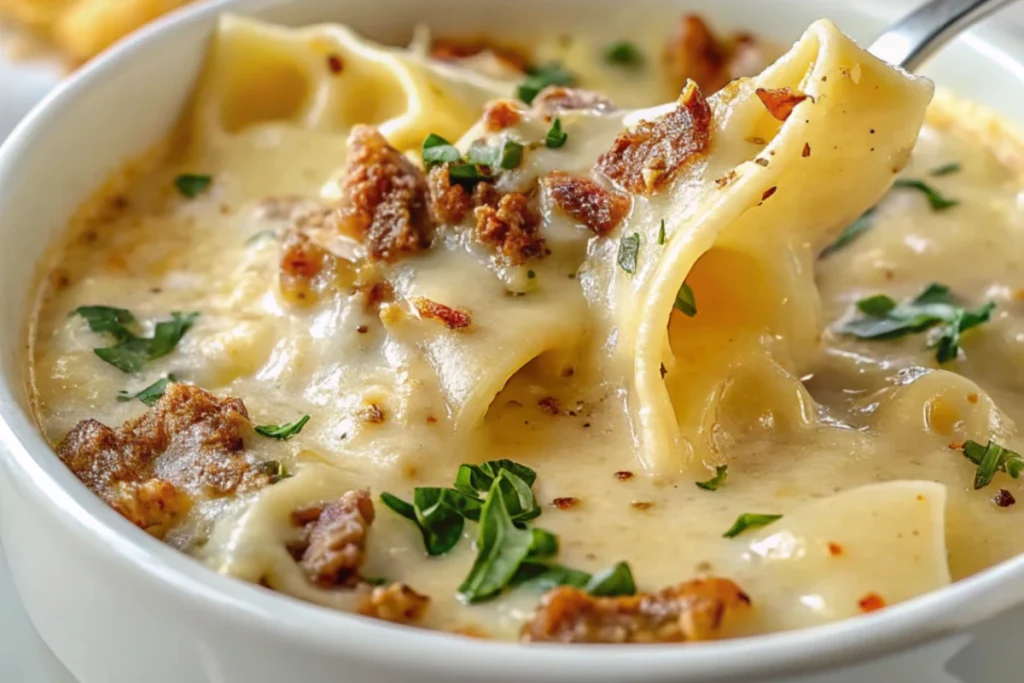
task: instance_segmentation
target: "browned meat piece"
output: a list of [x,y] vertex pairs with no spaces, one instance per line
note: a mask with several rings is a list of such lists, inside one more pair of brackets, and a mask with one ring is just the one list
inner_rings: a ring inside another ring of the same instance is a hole
[[748,33],[737,33],[724,38],[715,35],[698,15],[683,15],[667,43],[664,54],[665,65],[670,78],[681,89],[690,78],[706,93],[713,94],[733,79],[757,74],[769,64],[773,56],[770,49]]
[[630,191],[636,193],[651,194],[668,183],[686,162],[706,152],[709,146],[711,130],[711,109],[697,86],[691,82],[684,90],[675,109],[654,121],[643,121],[632,131],[627,130],[617,136],[610,150],[599,158],[597,166],[608,177]]
[[548,86],[539,92],[533,101],[532,105],[535,110],[545,115],[553,115],[563,111],[578,110],[589,110],[602,113],[615,111],[617,107],[602,94],[588,90],[558,86]]
[[507,128],[518,124],[521,120],[521,115],[519,107],[514,101],[505,99],[491,101],[485,105],[483,116],[483,120],[485,128],[488,132],[499,132]]
[[450,307],[422,297],[417,297],[412,302],[417,312],[421,318],[437,320],[441,322],[450,330],[464,329],[470,326],[472,321],[470,314],[463,310]]
[[400,624],[413,624],[422,618],[430,604],[430,598],[417,592],[403,583],[393,583],[387,586],[375,587],[366,602],[359,610],[360,614]]
[[520,72],[525,72],[530,62],[529,56],[521,49],[509,46],[501,45],[487,38],[467,39],[439,38],[434,40],[431,46],[431,57],[443,61],[459,61],[489,51],[507,67]]
[[365,246],[369,260],[391,262],[427,247],[431,233],[427,197],[427,184],[422,171],[400,152],[389,144],[377,130],[368,126],[356,126],[348,138],[349,157],[342,186],[342,198],[334,218],[340,231],[362,242]]
[[572,176],[562,171],[553,171],[545,177],[544,182],[550,195],[559,208],[568,215],[583,224],[596,234],[602,236],[609,234],[620,224],[629,212],[632,204],[630,197],[619,192],[609,192],[593,181],[585,178]]
[[278,272],[279,284],[282,295],[289,301],[311,303],[334,285],[338,258],[313,241],[306,232],[296,229],[291,229],[286,232],[282,246]]
[[[529,199],[521,193],[510,193],[503,196],[496,203],[488,203],[477,207],[474,212],[476,220],[475,236],[478,241],[493,248],[499,256],[510,264],[518,265],[532,258],[546,255],[547,251],[546,243],[539,230],[539,218],[529,206]],[[494,191],[478,187],[475,194],[487,195]]]
[[568,587],[558,587],[546,593],[532,621],[525,626],[522,635],[524,640],[536,642],[591,643],[673,643],[714,639],[719,636],[725,616],[749,608],[750,600],[733,582],[726,579],[713,578],[690,581],[652,593],[640,593],[634,596],[618,597],[594,597],[579,589]]
[[432,168],[428,174],[428,180],[430,195],[431,217],[438,224],[459,224],[465,219],[474,206],[470,195],[463,186],[451,183],[448,169],[445,165]]
[[368,490],[353,490],[334,501],[297,509],[291,514],[294,525],[304,527],[308,540],[298,562],[312,583],[326,588],[340,586],[353,587],[359,582],[359,570],[364,559],[367,535],[375,516],[373,503]]
[[250,425],[244,404],[237,398],[221,399],[193,385],[174,383],[169,385],[163,397],[143,415],[114,430],[95,420],[82,421],[72,429],[58,446],[58,455],[79,479],[125,517],[157,535],[162,535],[188,510],[194,497],[221,497],[269,484],[269,474],[245,458],[243,435]]
[[807,94],[795,91],[788,87],[778,89],[768,89],[760,88],[756,89],[756,94],[772,116],[779,121],[786,121],[796,106],[808,98]]

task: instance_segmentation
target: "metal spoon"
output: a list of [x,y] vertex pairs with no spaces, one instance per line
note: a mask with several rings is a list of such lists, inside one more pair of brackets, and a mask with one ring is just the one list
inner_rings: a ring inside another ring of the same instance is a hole
[[912,72],[917,70],[925,61],[965,29],[1015,0],[931,0],[893,24],[870,45],[868,51],[886,61]]

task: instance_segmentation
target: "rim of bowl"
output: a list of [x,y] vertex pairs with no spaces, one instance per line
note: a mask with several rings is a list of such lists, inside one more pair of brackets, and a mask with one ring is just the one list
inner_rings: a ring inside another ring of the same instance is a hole
[[[513,669],[519,677],[539,677],[585,665],[593,680],[617,681],[637,677],[717,681],[756,675],[760,678],[858,664],[948,636],[1024,602],[1024,554],[944,587],[875,613],[806,629],[676,647],[661,645],[591,645],[586,647],[467,639],[450,633],[398,626],[312,604],[220,574],[143,532],[109,508],[62,465],[21,405],[7,375],[0,377],[0,458],[17,487],[69,531],[96,537],[95,550],[135,567],[152,586],[223,620],[242,625],[258,618],[261,628],[283,638],[342,657],[393,664],[392,652],[402,652],[402,659],[441,675],[464,676],[466,671]],[[0,145],[0,184],[13,173],[58,112],[96,82],[157,43],[174,40],[177,34],[202,24],[213,24],[217,15],[225,11],[254,16],[304,0],[214,0],[208,4],[186,6],[159,19],[95,59],[48,94]],[[988,59],[1024,69],[1024,41],[993,30],[977,30],[960,38]],[[869,0],[865,13],[885,17],[900,11],[882,0]],[[458,657],[453,657],[449,648],[458,645]]]

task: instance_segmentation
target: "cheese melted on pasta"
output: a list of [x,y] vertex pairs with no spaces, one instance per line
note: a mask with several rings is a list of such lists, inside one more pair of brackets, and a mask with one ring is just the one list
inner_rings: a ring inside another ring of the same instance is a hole
[[[678,102],[646,110],[505,102],[506,122],[480,116],[487,102],[512,96],[525,77],[510,60],[486,51],[453,64],[428,58],[423,42],[409,50],[383,49],[333,25],[292,31],[229,16],[222,23],[206,75],[172,152],[119,180],[83,209],[57,253],[33,323],[33,388],[39,425],[56,446],[87,417],[115,427],[148,409],[130,397],[165,376],[245,403],[239,461],[273,474],[227,494],[196,493],[178,516],[172,508],[150,530],[219,571],[313,602],[393,618],[361,606],[373,583],[406,584],[430,602],[393,620],[511,639],[533,618],[542,592],[527,583],[486,594],[460,588],[484,547],[529,565],[509,549],[524,526],[557,536],[557,553],[530,545],[535,566],[596,574],[625,561],[641,593],[708,576],[732,580],[746,598],[715,604],[740,613],[725,633],[684,598],[678,640],[799,628],[862,614],[940,587],[1024,551],[1012,500],[1021,493],[1016,460],[1021,311],[1019,142],[991,114],[941,93],[929,108],[932,85],[876,61],[826,22],[818,22],[774,65],[711,96],[687,85]],[[498,254],[471,226],[505,204],[471,205],[465,228],[437,222],[429,248],[382,259],[333,218],[352,202],[350,132],[370,124],[413,163],[484,175],[495,196],[521,196],[538,220],[533,243]],[[418,525],[379,502],[384,491],[412,503],[415,487],[451,487],[460,466],[501,460],[530,468],[540,516],[508,526],[505,546],[482,537],[494,509],[462,521],[461,540],[429,557]],[[359,546],[358,574],[325,586],[302,559],[301,511],[363,488],[372,492],[376,517]],[[642,66],[605,65],[601,46],[579,39],[534,45],[536,64],[558,60],[580,87],[603,91],[620,107],[661,101],[674,86],[652,52]],[[114,320],[144,339],[174,312],[199,313],[177,342],[127,373],[93,351],[124,340],[72,313],[87,305],[129,310],[137,321]],[[521,155],[487,169],[420,151],[430,134],[452,141],[463,158],[482,144]],[[609,637],[581,616],[557,640],[657,640],[632,621]],[[306,414],[310,420],[280,440],[253,432],[252,425],[293,423]],[[620,575],[590,593],[619,596],[633,592]],[[653,139],[664,143],[631,167],[626,157]],[[103,480],[103,460],[86,462],[86,483]],[[576,598],[606,607],[626,597],[589,597],[583,589]],[[139,444],[102,446],[115,460]],[[59,452],[73,466],[81,452],[64,443]],[[749,529],[722,536],[748,512]],[[298,230],[309,250],[289,253]],[[932,283],[931,300],[912,301]],[[164,480],[181,474],[155,465]]]

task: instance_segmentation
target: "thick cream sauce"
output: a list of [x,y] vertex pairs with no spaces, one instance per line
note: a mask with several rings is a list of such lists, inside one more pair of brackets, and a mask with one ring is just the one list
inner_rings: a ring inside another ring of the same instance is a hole
[[[807,503],[859,485],[897,479],[931,479],[949,486],[947,538],[953,578],[964,577],[1024,550],[1018,507],[999,509],[988,500],[998,487],[1022,499],[1024,486],[1001,473],[986,491],[971,490],[975,467],[947,444],[969,437],[985,440],[977,425],[999,423],[1009,447],[1020,446],[1008,418],[1024,420],[1023,365],[1024,220],[1019,209],[1020,179],[975,138],[944,119],[924,130],[905,177],[921,177],[962,204],[941,214],[932,211],[919,193],[896,189],[883,200],[868,234],[818,263],[824,318],[830,325],[847,314],[854,300],[874,292],[909,297],[932,281],[942,282],[973,304],[992,298],[999,305],[993,320],[963,337],[964,358],[943,367],[968,379],[944,383],[963,396],[981,394],[967,409],[986,413],[966,418],[952,397],[946,408],[900,390],[923,367],[936,366],[923,334],[892,342],[858,342],[825,330],[819,369],[804,379],[828,420],[810,434],[778,443],[768,424],[728,452],[729,483],[714,493],[697,489],[690,480],[654,479],[643,472],[635,457],[622,397],[585,371],[556,381],[542,358],[515,375],[494,401],[475,443],[442,459],[446,426],[363,425],[351,415],[367,394],[400,395],[420,369],[411,361],[405,377],[394,378],[394,349],[382,342],[379,324],[341,299],[308,309],[289,308],[274,293],[279,243],[252,236],[279,225],[259,205],[266,197],[317,196],[343,164],[346,136],[265,123],[162,162],[117,192],[125,201],[75,224],[59,252],[34,322],[33,389],[40,428],[56,444],[77,421],[91,417],[113,426],[144,411],[142,404],[115,402],[118,390],[137,391],[168,372],[218,393],[242,397],[255,423],[284,423],[310,413],[306,429],[292,441],[247,440],[256,460],[281,459],[292,472],[317,461],[333,465],[349,482],[409,499],[414,486],[451,484],[459,462],[509,458],[538,470],[536,493],[544,511],[536,524],[559,535],[561,564],[593,572],[627,560],[641,589],[655,589],[706,573],[733,577],[759,605],[782,600],[741,557],[748,543],[721,535],[744,512],[787,514]],[[433,598],[426,625],[513,638],[539,597],[522,589],[480,606],[463,607],[454,595],[473,562],[476,525],[467,523],[465,537],[447,557],[427,558],[416,527],[378,504],[364,574],[407,583]],[[70,310],[92,303],[130,308],[140,320],[165,319],[171,310],[200,311],[200,319],[173,354],[148,365],[139,377],[129,377],[93,356],[97,338]],[[249,499],[202,504],[168,541],[221,569],[227,565],[203,552],[212,524],[239,514]],[[176,194],[171,180],[184,171],[214,176],[212,190],[191,201]],[[397,403],[401,410],[445,410],[437,396]],[[926,177],[930,169],[951,162],[963,164],[961,172],[938,178]],[[548,396],[558,397],[563,413],[552,416],[537,403]],[[572,509],[558,509],[554,498],[578,498]],[[369,336],[355,332],[361,324],[375,324]]]

